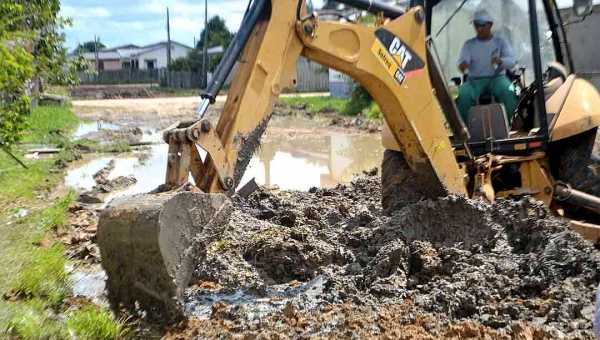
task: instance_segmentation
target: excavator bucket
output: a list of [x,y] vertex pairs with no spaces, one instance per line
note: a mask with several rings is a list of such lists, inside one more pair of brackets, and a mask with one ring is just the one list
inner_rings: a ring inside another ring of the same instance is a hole
[[222,194],[206,194],[196,191],[180,191],[132,196],[115,199],[109,204],[100,216],[98,231],[98,242],[101,252],[102,265],[108,276],[107,287],[111,304],[115,309],[122,304],[131,310],[141,308],[171,320],[177,320],[183,316],[182,295],[183,291],[188,285],[196,263],[200,262],[207,245],[219,238],[227,224],[232,210],[232,204],[228,197]]

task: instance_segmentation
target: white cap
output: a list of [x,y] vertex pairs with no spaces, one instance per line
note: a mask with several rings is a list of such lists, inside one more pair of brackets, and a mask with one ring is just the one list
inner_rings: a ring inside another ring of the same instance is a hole
[[483,9],[478,9],[474,14],[473,18],[473,22],[478,21],[493,22],[492,18],[488,11]]

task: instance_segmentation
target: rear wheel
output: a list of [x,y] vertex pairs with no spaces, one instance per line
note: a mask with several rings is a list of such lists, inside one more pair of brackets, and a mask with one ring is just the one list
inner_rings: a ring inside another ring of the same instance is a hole
[[[573,188],[595,196],[600,196],[600,149],[596,142],[597,128],[596,128],[554,143],[551,147],[552,158],[556,176],[559,180],[570,184]],[[585,209],[567,204],[563,204],[571,217],[578,218],[590,218],[592,215]]]
[[384,152],[382,164],[382,205],[383,209],[389,212],[418,201],[424,196],[420,189],[415,175],[410,168],[401,152],[387,149]]
[[557,142],[553,147],[552,152],[555,157],[557,176],[559,180],[569,183],[574,188],[596,196],[600,196],[600,161],[598,151],[600,151],[595,142],[597,134],[597,128],[596,128]]

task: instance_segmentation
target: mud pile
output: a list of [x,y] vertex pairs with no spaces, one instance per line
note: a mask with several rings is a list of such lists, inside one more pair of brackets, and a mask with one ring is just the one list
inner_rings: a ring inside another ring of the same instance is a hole
[[134,176],[119,176],[113,179],[109,179],[109,175],[115,169],[115,160],[113,159],[103,168],[94,174],[93,178],[96,184],[92,189],[81,193],[78,199],[79,202],[91,204],[104,202],[105,195],[114,191],[120,190],[133,185],[138,182]]
[[352,118],[348,117],[340,117],[333,118],[330,122],[330,126],[335,126],[342,127],[348,129],[355,129],[371,133],[381,131],[383,120],[373,120],[361,117],[356,117]]
[[312,189],[308,192],[288,192],[274,193],[262,188],[245,199],[234,197],[234,213],[222,238],[212,243],[199,260],[192,286],[186,291],[186,305],[190,320],[168,334],[169,338],[231,338],[243,334],[251,338],[369,338],[420,339],[439,338],[542,339],[546,338],[593,339],[592,320],[596,287],[599,279],[600,254],[592,245],[570,230],[566,222],[554,218],[541,203],[525,198],[519,201],[505,200],[491,206],[482,202],[453,197],[416,203],[385,217],[380,206],[380,180],[374,176],[332,189]]
[[100,253],[96,242],[97,240],[96,236],[98,225],[98,214],[94,209],[84,204],[76,203],[68,209],[68,222],[66,226],[57,228],[55,232],[60,241],[66,248],[66,252],[69,259],[78,260],[82,260],[89,264],[100,263]]

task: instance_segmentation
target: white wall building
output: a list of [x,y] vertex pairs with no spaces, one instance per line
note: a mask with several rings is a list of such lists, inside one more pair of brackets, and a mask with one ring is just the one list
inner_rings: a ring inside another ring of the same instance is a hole
[[[107,49],[100,50],[98,53],[98,70],[105,70],[132,69],[158,69],[167,67],[167,42],[160,42],[150,45],[141,47],[134,45],[128,45]],[[175,60],[179,58],[186,57],[192,48],[171,40],[171,60]],[[96,69],[96,57],[95,53],[91,52],[83,55],[89,61],[91,69]]]

